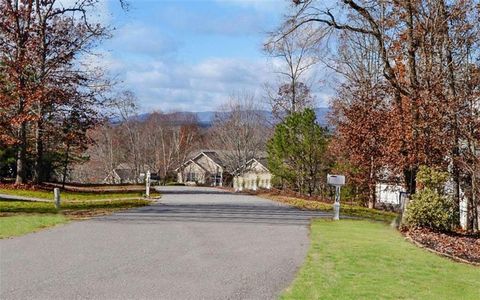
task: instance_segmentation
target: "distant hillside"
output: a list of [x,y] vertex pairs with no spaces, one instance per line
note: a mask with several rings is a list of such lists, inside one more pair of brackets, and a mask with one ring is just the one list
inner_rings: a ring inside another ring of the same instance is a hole
[[[214,119],[219,112],[213,111],[205,111],[203,112],[183,112],[183,114],[196,114],[199,122],[202,127],[209,127],[213,125]],[[318,122],[323,126],[327,126],[327,116],[330,111],[330,109],[326,107],[315,108],[316,113]],[[272,112],[265,110],[258,111],[265,116],[268,120],[273,120]],[[151,113],[143,113],[138,116],[138,120],[146,120]],[[112,119],[112,123],[116,123],[116,119]]]
[[[197,115],[199,122],[203,126],[208,127],[212,125],[214,120],[215,116],[218,112],[212,111],[207,111],[203,112],[192,112]],[[323,126],[327,126],[327,116],[330,111],[330,109],[326,107],[322,107],[320,108],[316,108],[315,110],[317,117],[318,122]],[[262,110],[261,113],[271,120],[273,119],[272,113],[271,112],[266,110]]]

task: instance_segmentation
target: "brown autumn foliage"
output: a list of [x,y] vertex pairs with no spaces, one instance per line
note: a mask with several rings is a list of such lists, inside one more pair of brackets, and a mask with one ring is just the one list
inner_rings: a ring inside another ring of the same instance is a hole
[[56,170],[66,169],[68,164],[83,151],[87,142],[86,131],[94,125],[98,119],[98,108],[100,101],[100,96],[108,85],[102,78],[101,72],[87,68],[79,62],[79,58],[94,46],[96,42],[108,35],[107,28],[95,22],[90,22],[88,15],[97,4],[97,0],[82,0],[65,4],[55,0],[0,0],[0,99],[1,106],[0,115],[0,142],[8,147],[14,147],[16,151],[16,183],[20,184],[30,179],[36,182],[44,180]]
[[[338,131],[333,146],[337,153],[351,168],[351,177],[367,191],[372,206],[375,201],[371,186],[379,180],[402,183],[412,195],[416,190],[416,175],[420,166],[425,165],[449,171],[452,178],[451,193],[460,203],[462,191],[468,204],[468,229],[478,229],[479,217],[479,198],[480,90],[480,41],[479,2],[472,0],[409,0],[405,1],[387,0],[343,0],[334,5],[312,0],[294,1],[294,12],[286,21],[278,34],[282,37],[307,25],[315,24],[321,32],[328,30],[337,37],[336,53],[323,60],[343,77],[343,84],[339,86],[337,95],[333,101],[333,123]],[[330,39],[323,39],[324,44]]]

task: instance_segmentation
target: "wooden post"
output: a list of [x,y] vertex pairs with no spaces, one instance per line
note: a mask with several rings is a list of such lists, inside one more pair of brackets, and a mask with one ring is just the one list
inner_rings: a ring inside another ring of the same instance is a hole
[[220,173],[220,179],[219,186],[222,187],[223,187],[223,169]]
[[236,175],[233,179],[233,187],[235,192],[237,192],[239,190],[238,185],[238,178]]
[[150,171],[147,171],[146,174],[145,182],[146,184],[146,197],[149,198],[150,196],[150,178],[151,174]]
[[58,188],[54,188],[54,202],[56,209],[60,209],[61,204],[60,189]]

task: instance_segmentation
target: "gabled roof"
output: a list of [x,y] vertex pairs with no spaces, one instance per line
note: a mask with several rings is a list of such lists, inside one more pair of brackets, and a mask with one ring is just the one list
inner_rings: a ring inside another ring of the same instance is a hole
[[[226,166],[231,157],[235,155],[233,151],[223,150],[213,150],[210,149],[206,150],[201,150],[194,155],[188,160],[175,170],[177,171],[181,168],[192,162],[199,166],[203,169],[207,171],[205,168],[195,161],[200,157],[204,156],[206,157],[215,164],[225,170]],[[259,163],[266,171],[268,171],[267,164],[267,156],[266,152],[257,152],[256,158],[250,159],[245,165],[245,169],[247,166],[255,161]]]
[[195,164],[196,165],[202,169],[202,170],[207,171],[204,167],[199,164],[192,159],[190,159],[188,160],[178,168],[175,170],[177,170],[183,166],[187,165],[191,163]]
[[224,165],[224,162],[221,157],[221,154],[217,151],[209,150],[211,151],[202,151],[203,156],[204,155],[211,160],[216,164],[221,167],[225,166]]
[[240,174],[240,173],[249,171],[252,166],[254,162],[258,163],[261,168],[267,172],[270,172],[267,166],[267,162],[266,158],[256,159],[257,158],[253,158],[247,162],[244,166],[234,171],[234,174]]

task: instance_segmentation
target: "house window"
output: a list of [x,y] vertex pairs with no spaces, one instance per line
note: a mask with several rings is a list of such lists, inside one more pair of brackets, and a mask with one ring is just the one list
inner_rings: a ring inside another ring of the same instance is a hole
[[186,181],[188,182],[192,182],[197,181],[198,178],[197,173],[192,172],[188,172],[186,175]]

